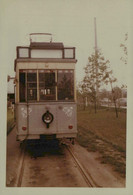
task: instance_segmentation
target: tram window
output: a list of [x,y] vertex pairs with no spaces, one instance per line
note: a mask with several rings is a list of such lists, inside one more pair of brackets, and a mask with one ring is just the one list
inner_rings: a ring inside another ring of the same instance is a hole
[[67,58],[74,58],[74,53],[73,49],[64,49],[64,57]]
[[21,72],[19,74],[19,90],[20,98],[20,102],[25,102],[26,100],[26,81],[25,83],[26,79],[26,74]]
[[18,54],[20,58],[28,58],[29,56],[29,48],[19,48],[18,50]]
[[37,73],[27,73],[27,97],[28,101],[35,100],[37,100]]
[[57,84],[58,88],[58,100],[73,100],[74,98],[74,80],[73,78],[74,74],[72,70],[58,70],[58,86]]
[[39,90],[40,100],[55,100],[56,96],[55,95],[55,72],[51,71],[43,71],[45,72],[40,72],[39,75]]

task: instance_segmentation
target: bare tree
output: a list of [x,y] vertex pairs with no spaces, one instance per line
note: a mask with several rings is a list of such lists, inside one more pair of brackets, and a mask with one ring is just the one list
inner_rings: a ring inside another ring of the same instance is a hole
[[85,76],[83,80],[84,89],[88,94],[90,98],[94,105],[95,113],[97,112],[98,98],[99,88],[107,81],[109,76],[109,75],[113,72],[109,70],[110,64],[109,60],[105,60],[104,56],[102,55],[100,51],[99,51],[94,54],[91,55],[88,59],[88,63],[84,69],[85,69]]
[[116,89],[118,88],[113,87],[113,83],[114,83],[118,80],[114,77],[112,76],[114,75],[108,75],[108,81],[107,79],[106,84],[110,83],[112,95],[112,99],[115,107],[116,118],[118,118],[118,113],[117,102],[116,102],[118,98],[116,91],[118,91]]
[[123,50],[124,54],[124,56],[120,58],[124,63],[125,64],[127,64],[127,57],[128,53],[127,44],[128,37],[128,33],[126,33],[125,36],[124,43],[121,43],[120,46]]
[[83,110],[85,110],[87,105],[86,106],[86,101],[88,98],[88,90],[87,92],[85,86],[83,82],[80,82],[78,85],[77,92],[78,102],[80,106],[82,103],[83,107]]

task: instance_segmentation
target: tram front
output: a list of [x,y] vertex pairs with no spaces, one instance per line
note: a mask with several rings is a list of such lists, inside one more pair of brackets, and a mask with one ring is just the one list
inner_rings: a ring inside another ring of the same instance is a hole
[[64,47],[63,43],[49,41],[36,41],[35,37],[39,35],[52,35],[48,34],[39,33],[33,33],[29,35],[31,36],[30,43],[29,47],[17,46],[17,57],[15,61],[16,81],[16,111],[17,133],[17,140],[24,141],[22,140],[29,139],[53,138],[62,139],[74,139],[77,135],[76,102],[75,70],[75,65],[77,61],[75,58],[75,47]]

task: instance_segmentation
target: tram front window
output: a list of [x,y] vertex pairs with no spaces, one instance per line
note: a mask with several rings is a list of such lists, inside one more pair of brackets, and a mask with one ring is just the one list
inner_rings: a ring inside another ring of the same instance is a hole
[[35,72],[36,73],[32,73],[28,72],[27,75],[27,97],[28,101],[33,100],[37,100],[37,73]]
[[[40,71],[34,70],[20,70],[19,77],[19,88],[20,98],[20,102],[24,102],[29,101],[29,102],[38,101],[46,101],[51,100],[51,101],[55,100],[64,101],[73,101],[74,99],[74,71],[72,70],[38,70]],[[57,80],[56,77],[56,73],[57,75]],[[37,81],[39,82],[37,85]],[[38,77],[37,75],[38,73]],[[38,93],[38,97],[37,95]]]
[[47,100],[55,100],[56,98],[55,81],[55,72],[53,71],[47,70],[43,70],[39,72],[39,89],[40,101]]
[[27,70],[20,70],[19,77],[19,90],[20,98],[20,102],[26,102],[26,100],[29,101],[36,101],[37,99],[37,72],[33,70],[29,71],[31,70],[25,71]]
[[70,99],[70,101],[74,99],[74,77],[73,79],[74,75],[73,70],[59,70],[58,73],[58,100],[64,100],[69,101]]

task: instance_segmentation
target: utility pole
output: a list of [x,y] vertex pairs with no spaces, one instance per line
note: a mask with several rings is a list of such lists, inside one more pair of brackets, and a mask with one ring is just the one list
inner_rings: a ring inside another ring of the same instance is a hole
[[95,38],[95,60],[96,74],[96,96],[98,96],[98,81],[97,77],[98,71],[98,62],[97,58],[98,54],[97,41],[97,34],[96,21],[96,16],[94,19],[94,24]]
[[98,55],[97,40],[97,35],[96,20],[96,16],[94,19],[94,25],[95,39],[95,64],[96,78],[96,83],[95,88],[96,92],[95,97],[96,98],[95,101],[95,112],[96,114],[97,107],[98,93],[98,77],[97,79],[98,71]]
[[94,18],[94,22],[95,34],[95,54],[97,51],[97,34],[96,21],[96,17]]

